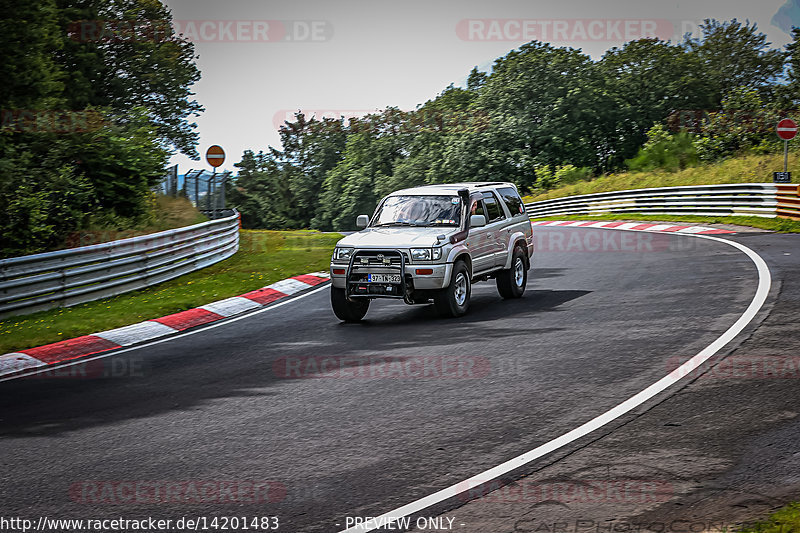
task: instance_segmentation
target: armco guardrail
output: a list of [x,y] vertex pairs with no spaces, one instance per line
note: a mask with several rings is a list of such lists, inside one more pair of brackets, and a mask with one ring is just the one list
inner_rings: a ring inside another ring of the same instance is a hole
[[776,186],[778,190],[777,197],[777,207],[776,212],[779,217],[788,218],[796,220],[800,220],[800,185],[788,184],[780,184]]
[[768,183],[732,184],[671,187],[628,190],[558,198],[525,204],[530,218],[573,215],[597,215],[613,213],[634,213],[658,215],[741,215],[748,216],[800,218],[800,205],[797,185],[779,185]]
[[233,255],[239,248],[239,214],[235,213],[231,216],[182,228],[100,244],[0,260],[0,318],[57,307],[64,307],[115,295],[153,285],[211,265]]

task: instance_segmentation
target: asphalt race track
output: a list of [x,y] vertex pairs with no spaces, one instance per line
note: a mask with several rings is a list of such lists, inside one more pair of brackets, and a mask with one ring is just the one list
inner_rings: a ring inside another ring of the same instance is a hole
[[[759,275],[749,257],[725,243],[686,236],[574,228],[537,228],[537,247],[524,299],[503,302],[492,281],[474,285],[471,312],[463,319],[439,319],[432,307],[374,302],[363,324],[340,324],[330,310],[327,287],[281,306],[216,327],[125,351],[109,358],[0,384],[0,508],[5,516],[80,518],[280,517],[280,532],[336,532],[344,529],[346,517],[376,516],[461,481],[566,433],[649,386],[714,341],[737,320],[753,298]],[[254,503],[243,498],[135,497],[120,490],[103,492],[123,484],[255,483],[269,487],[269,495]],[[788,241],[797,260],[797,237],[755,234],[730,236],[759,252],[759,243],[784,246]],[[758,318],[734,344],[751,334],[775,302],[777,289]],[[606,430],[612,432],[658,402],[652,402]],[[567,451],[528,466],[530,472],[565,455]],[[451,501],[431,511],[431,515],[456,507]],[[679,387],[658,397],[661,402]]]

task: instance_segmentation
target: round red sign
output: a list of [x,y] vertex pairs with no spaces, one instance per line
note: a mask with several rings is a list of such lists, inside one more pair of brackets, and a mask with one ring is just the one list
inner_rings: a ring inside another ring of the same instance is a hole
[[218,167],[223,164],[225,159],[225,155],[224,151],[221,147],[217,145],[213,145],[207,150],[206,157],[207,161],[210,165],[214,167]]
[[795,121],[788,119],[783,119],[778,123],[777,130],[777,134],[781,139],[786,141],[791,140],[797,135],[798,127]]

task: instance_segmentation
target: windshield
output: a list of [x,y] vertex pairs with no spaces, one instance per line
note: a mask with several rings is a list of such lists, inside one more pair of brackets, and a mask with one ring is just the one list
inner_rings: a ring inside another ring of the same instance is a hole
[[388,197],[379,208],[373,220],[372,226],[459,226],[461,211],[461,199],[457,196],[407,196],[399,195]]

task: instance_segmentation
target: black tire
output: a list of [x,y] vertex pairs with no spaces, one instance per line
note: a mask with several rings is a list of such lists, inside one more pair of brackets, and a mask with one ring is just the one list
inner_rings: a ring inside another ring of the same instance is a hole
[[370,301],[367,299],[349,300],[346,296],[345,289],[331,287],[331,303],[334,314],[341,320],[345,322],[357,322],[363,319],[368,310]]
[[527,281],[528,264],[526,260],[524,252],[521,247],[517,246],[514,250],[511,263],[511,268],[507,270],[503,270],[496,276],[496,282],[498,291],[502,298],[507,299],[519,298],[524,294]]
[[445,317],[459,317],[465,315],[469,307],[471,292],[471,280],[469,271],[466,265],[463,261],[457,261],[454,265],[450,283],[448,287],[438,292],[434,298],[434,303],[439,314]]

